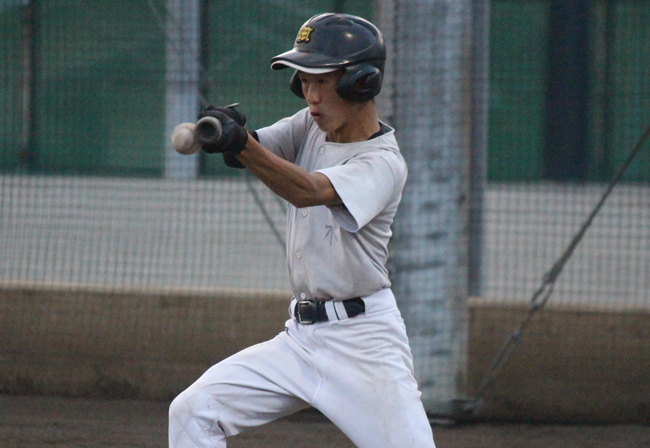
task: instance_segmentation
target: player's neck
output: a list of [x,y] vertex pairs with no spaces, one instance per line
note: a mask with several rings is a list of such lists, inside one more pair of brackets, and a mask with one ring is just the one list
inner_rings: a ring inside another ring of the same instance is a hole
[[375,105],[373,101],[354,105],[350,110],[351,112],[343,125],[327,134],[327,141],[335,143],[348,143],[359,142],[368,140],[371,136],[380,130],[379,120],[376,112]]

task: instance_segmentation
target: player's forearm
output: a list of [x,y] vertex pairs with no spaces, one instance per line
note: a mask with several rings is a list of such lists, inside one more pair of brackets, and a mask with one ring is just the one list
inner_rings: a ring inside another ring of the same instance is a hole
[[298,208],[321,205],[333,205],[342,203],[340,198],[326,176],[320,173],[310,173],[300,167],[277,156],[266,149],[253,138],[249,138],[244,151],[237,155],[240,162],[275,193]]

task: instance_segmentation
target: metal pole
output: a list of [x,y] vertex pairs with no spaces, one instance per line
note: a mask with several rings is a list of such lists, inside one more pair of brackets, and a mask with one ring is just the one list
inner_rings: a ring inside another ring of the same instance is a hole
[[197,178],[199,154],[187,155],[182,155],[175,152],[171,145],[170,136],[175,126],[182,122],[194,122],[199,108],[200,86],[200,21],[199,17],[200,1],[168,0],[167,4],[166,31],[166,109],[165,140],[165,177],[188,179]]
[[31,0],[24,0],[21,11],[22,29],[22,94],[21,115],[22,121],[19,162],[20,170],[26,172],[32,172],[36,167],[36,154],[34,146],[34,99],[35,77],[34,78],[36,60],[35,55],[35,51],[36,42],[35,38],[36,30],[36,2]]
[[473,32],[473,0],[397,0],[395,11],[395,65],[394,98],[396,135],[409,169],[409,176],[395,224],[393,257],[394,273],[394,289],[407,326],[415,363],[415,371],[427,413],[437,415],[455,414],[466,396],[467,366],[467,321],[469,220],[470,198],[470,170],[472,151],[474,53]]
[[477,297],[481,296],[482,282],[482,270],[483,220],[483,204],[484,190],[487,178],[488,112],[489,66],[489,0],[473,0],[473,78],[472,101],[472,134],[470,180],[470,192],[468,262],[468,285],[469,295]]

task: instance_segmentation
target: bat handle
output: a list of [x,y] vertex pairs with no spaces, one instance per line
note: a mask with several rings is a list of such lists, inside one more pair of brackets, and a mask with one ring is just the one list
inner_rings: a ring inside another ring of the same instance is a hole
[[222,126],[219,120],[211,116],[207,116],[202,118],[196,123],[195,134],[196,139],[203,145],[217,142],[222,135],[223,131]]

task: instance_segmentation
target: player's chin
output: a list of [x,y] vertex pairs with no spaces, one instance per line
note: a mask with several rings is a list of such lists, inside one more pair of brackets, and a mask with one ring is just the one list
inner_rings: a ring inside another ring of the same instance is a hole
[[320,130],[326,133],[328,133],[330,130],[330,126],[327,126],[327,124],[324,120],[320,119],[314,119],[314,121]]
[[314,117],[314,121],[320,130],[326,133],[333,132],[336,128],[336,126],[329,120],[323,115],[319,115],[319,116]]

